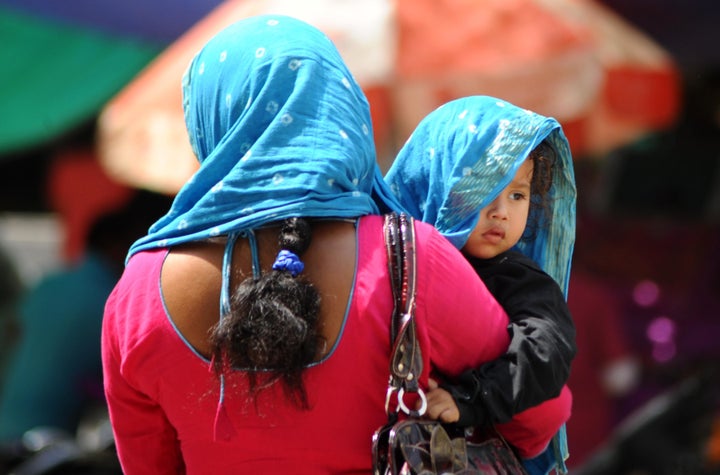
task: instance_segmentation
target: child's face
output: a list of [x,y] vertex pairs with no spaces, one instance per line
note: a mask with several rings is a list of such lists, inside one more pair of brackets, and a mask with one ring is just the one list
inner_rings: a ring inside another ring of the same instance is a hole
[[533,163],[532,159],[527,159],[518,170],[513,180],[498,196],[494,201],[480,211],[479,221],[462,250],[475,257],[486,259],[491,258],[513,247],[520,239],[525,229],[529,212]]

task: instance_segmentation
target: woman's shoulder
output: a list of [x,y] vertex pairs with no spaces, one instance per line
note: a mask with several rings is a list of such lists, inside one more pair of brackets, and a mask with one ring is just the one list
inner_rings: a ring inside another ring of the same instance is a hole
[[[429,240],[442,247],[450,247],[460,254],[453,245],[445,238],[431,224],[414,219],[414,227],[416,240],[423,242]],[[382,232],[385,215],[368,215],[360,218],[358,221],[360,228],[364,234],[375,233],[379,236],[383,236]]]
[[109,334],[114,334],[117,338],[125,340],[131,345],[137,335],[148,334],[153,326],[157,326],[158,319],[153,317],[160,315],[164,316],[164,309],[159,285],[162,265],[167,255],[167,249],[160,249],[149,251],[143,251],[133,255],[129,260],[121,277],[106,302],[104,316],[104,331]]
[[169,250],[166,248],[156,248],[158,249],[140,251],[131,255],[127,261],[123,275],[124,276],[129,273],[138,273],[145,274],[154,268],[158,273]]
[[[460,251],[435,228],[430,224],[414,219],[416,260],[418,268],[427,269],[428,275],[435,275],[439,273],[452,281],[460,281],[468,277],[474,280],[478,280],[475,272]],[[385,250],[383,227],[385,217],[381,215],[370,215],[362,218],[358,221],[360,241],[362,245],[364,254],[368,252],[368,248]]]

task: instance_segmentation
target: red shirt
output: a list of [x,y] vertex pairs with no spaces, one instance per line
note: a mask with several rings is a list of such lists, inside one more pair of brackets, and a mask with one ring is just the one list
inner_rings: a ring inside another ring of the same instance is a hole
[[[373,216],[359,219],[356,278],[343,329],[334,348],[326,358],[305,370],[305,382],[311,409],[303,412],[287,401],[281,389],[274,388],[261,392],[256,406],[249,402],[242,371],[226,379],[223,401],[220,405],[220,385],[207,360],[195,352],[175,329],[164,308],[159,284],[161,267],[168,250],[140,252],[131,259],[106,305],[102,339],[105,388],[119,456],[126,475],[147,474],[302,473],[315,474],[328,473],[371,472],[371,434],[386,421],[384,402],[388,376],[389,325],[392,303],[381,217]],[[429,225],[417,222],[417,283],[416,310],[417,326],[425,364],[424,383],[431,368],[452,376],[501,355],[508,347],[507,317],[458,251]],[[512,422],[503,429],[507,439],[526,453],[540,453],[569,414],[570,393],[537,407],[542,417],[527,416],[529,421]],[[477,335],[487,335],[482,342]]]

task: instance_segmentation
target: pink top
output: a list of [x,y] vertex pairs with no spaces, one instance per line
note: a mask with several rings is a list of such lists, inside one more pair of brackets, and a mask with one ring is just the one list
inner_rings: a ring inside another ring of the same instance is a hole
[[[261,393],[256,407],[246,399],[246,384],[240,371],[225,380],[222,405],[220,401],[220,384],[207,359],[196,353],[176,330],[165,309],[160,289],[160,271],[168,250],[140,252],[133,257],[107,303],[102,336],[105,388],[119,456],[126,475],[146,474],[305,473],[311,474],[371,471],[371,436],[386,420],[384,401],[388,378],[389,326],[392,302],[380,216],[370,216],[358,221],[358,250],[355,282],[344,325],[336,345],[326,358],[306,369],[305,380],[311,409],[303,412],[287,402],[283,393],[275,387]],[[455,248],[430,226],[417,222],[417,325],[425,362],[424,382],[431,367],[451,376],[501,355],[509,344],[506,315]],[[525,454],[534,455],[542,451],[569,414],[571,398],[566,390],[560,397],[522,414],[527,420],[502,427],[507,438]]]

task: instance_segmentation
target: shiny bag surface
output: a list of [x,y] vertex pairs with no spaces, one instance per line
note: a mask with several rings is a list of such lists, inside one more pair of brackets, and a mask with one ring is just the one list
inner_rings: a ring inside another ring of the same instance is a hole
[[443,424],[428,420],[411,418],[387,425],[377,431],[373,441],[374,471],[375,475],[400,474],[450,474],[525,475],[526,472],[513,451],[501,437],[492,437],[481,442],[470,442],[462,435],[450,435]]

